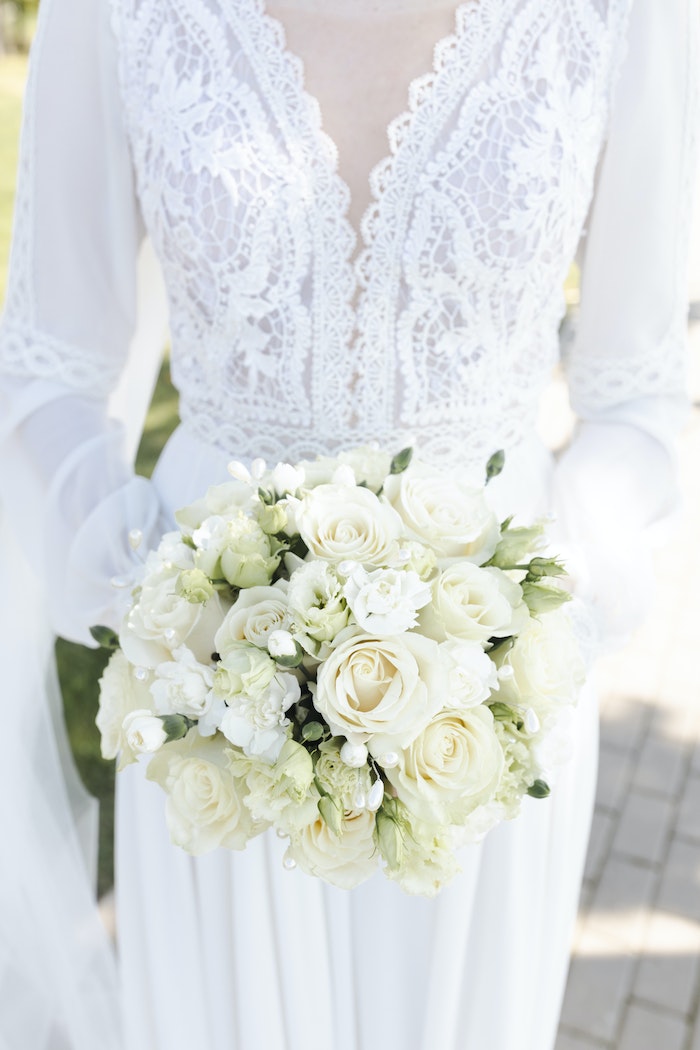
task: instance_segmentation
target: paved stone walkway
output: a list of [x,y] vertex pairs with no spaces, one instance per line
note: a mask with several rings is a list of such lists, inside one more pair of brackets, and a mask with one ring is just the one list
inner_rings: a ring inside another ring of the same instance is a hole
[[681,465],[686,509],[679,530],[657,559],[659,583],[648,621],[624,651],[603,661],[600,671],[601,709],[601,743],[599,787],[571,967],[556,1050],[700,1050],[700,302],[691,309],[692,384],[696,407],[684,436]]

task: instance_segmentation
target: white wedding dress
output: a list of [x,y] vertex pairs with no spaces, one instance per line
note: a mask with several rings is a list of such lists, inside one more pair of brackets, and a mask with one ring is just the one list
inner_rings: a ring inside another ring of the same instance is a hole
[[[120,590],[109,581],[132,576],[141,555],[128,543],[130,529],[153,541],[176,509],[225,476],[229,458],[296,459],[375,440],[394,450],[412,442],[424,458],[481,480],[486,458],[505,448],[507,469],[493,487],[499,511],[530,517],[555,506],[566,543],[589,558],[578,585],[596,605],[603,635],[625,626],[642,578],[640,538],[674,507],[673,440],[684,417],[685,259],[696,109],[697,27],[694,0],[471,0],[458,6],[454,33],[436,48],[434,71],[411,86],[409,109],[389,127],[390,156],[375,169],[358,258],[334,150],[277,23],[258,0],[111,0],[43,0],[27,96],[10,285],[0,337],[0,492],[3,502],[1,627],[4,743],[0,775],[0,1050],[553,1050],[593,797],[597,723],[593,692],[586,688],[577,715],[574,756],[547,802],[527,800],[522,817],[463,853],[463,874],[434,901],[409,898],[380,876],[347,893],[281,866],[282,843],[266,835],[241,854],[220,851],[195,860],[167,843],[161,791],[134,768],[118,778],[117,886],[119,975],[95,917],[74,813],[81,792],[60,780],[61,737],[42,698],[56,695],[43,664],[52,629],[89,644],[89,625],[117,621]],[[150,481],[132,476],[131,457],[159,358],[159,294],[135,264],[146,233],[163,272],[182,421]],[[580,323],[563,365],[580,428],[557,462],[534,434],[538,402],[557,357],[563,280],[578,248],[583,269]],[[107,403],[117,386],[116,411],[126,425],[107,421]]]

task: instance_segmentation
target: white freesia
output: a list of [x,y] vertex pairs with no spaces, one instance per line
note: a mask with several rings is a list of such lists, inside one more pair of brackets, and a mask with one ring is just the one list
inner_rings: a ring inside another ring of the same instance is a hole
[[379,566],[388,564],[394,556],[402,527],[401,520],[394,509],[367,488],[329,484],[319,486],[304,495],[296,512],[296,522],[299,532],[310,551],[317,558],[337,562],[348,559]]
[[492,692],[499,689],[498,668],[477,641],[451,639],[440,644],[440,655],[446,666],[449,678],[449,694],[445,706],[450,707],[471,707],[486,701]]
[[300,564],[294,571],[290,580],[287,595],[290,629],[305,651],[318,659],[324,659],[330,651],[330,643],[348,624],[350,614],[342,592],[342,585],[334,568],[326,562],[313,561]]
[[280,580],[270,586],[254,586],[241,590],[236,600],[227,613],[214,638],[215,651],[223,657],[228,653],[234,643],[247,642],[261,648],[266,648],[270,633],[283,628],[287,620],[287,581]]
[[406,749],[401,752],[399,764],[384,773],[405,805],[420,819],[432,824],[460,823],[479,805],[488,801],[497,789],[504,766],[503,752],[494,728],[494,719],[489,709],[483,705],[465,709],[445,709],[439,712],[430,723]]
[[199,855],[221,846],[232,849],[243,849],[250,838],[263,828],[255,823],[245,803],[247,789],[243,781],[232,774],[227,754],[228,746],[218,737],[203,741],[193,729],[184,740],[170,743],[156,754],[148,765],[147,778],[160,784],[167,794],[166,821],[173,843],[192,855]]
[[319,669],[313,703],[335,734],[345,736],[354,744],[368,743],[370,751],[380,753],[404,746],[425,726],[444,701],[448,685],[436,643],[418,634],[409,633],[394,637],[381,638],[349,630]]
[[495,551],[500,535],[498,520],[486,501],[483,489],[470,486],[453,476],[441,476],[422,464],[412,464],[405,472],[387,478],[384,487],[384,494],[400,515],[410,536],[431,546],[440,559],[466,559],[482,565]]
[[[149,690],[151,674],[142,669],[140,678],[136,676],[135,671],[122,651],[118,650],[111,657],[100,679],[99,706],[96,723],[101,735],[101,753],[103,758],[110,760],[117,758],[119,771],[137,758],[125,736],[123,729],[125,718],[133,711],[151,708],[153,702]],[[155,713],[152,708],[149,713]]]
[[288,735],[286,728],[290,724],[285,712],[300,699],[300,686],[295,676],[285,672],[278,672],[273,677],[264,691],[249,695],[242,693],[227,699],[228,708],[220,721],[219,729],[230,742],[242,748],[245,754],[259,757],[271,763],[277,759]]
[[489,567],[483,568],[462,560],[447,567],[433,583],[433,601],[421,612],[420,627],[428,635],[438,640],[453,638],[485,642],[492,637],[504,637],[522,631],[530,615],[523,600],[521,588],[500,569]]
[[431,589],[415,572],[392,569],[379,569],[369,572],[360,565],[351,575],[344,585],[343,593],[358,624],[370,634],[385,635],[399,634],[416,626],[418,610],[430,602],[432,594]]
[[162,720],[153,714],[150,709],[142,709],[130,712],[124,719],[123,728],[123,733],[129,748],[135,755],[155,753],[166,743],[167,737]]
[[200,663],[186,646],[181,646],[174,651],[175,660],[159,664],[155,672],[155,678],[150,688],[158,714],[181,714],[191,718],[201,718],[210,707],[213,697],[214,672],[211,667]]
[[378,856],[374,843],[374,815],[365,809],[346,814],[342,819],[340,835],[335,835],[318,813],[313,821],[300,829],[291,832],[291,839],[287,853],[306,873],[320,877],[334,885],[344,889],[351,889],[370,877],[377,868]]

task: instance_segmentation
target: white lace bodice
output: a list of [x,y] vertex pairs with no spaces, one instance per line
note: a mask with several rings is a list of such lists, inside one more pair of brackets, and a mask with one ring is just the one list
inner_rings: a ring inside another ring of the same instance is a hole
[[[468,0],[457,7],[454,33],[437,45],[434,70],[411,84],[408,108],[388,128],[389,156],[371,172],[372,203],[364,216],[360,246],[347,217],[349,190],[337,172],[337,150],[322,129],[319,104],[305,92],[301,62],[285,49],[283,29],[258,0],[113,0],[103,45],[116,69],[111,107],[125,126],[140,210],[162,265],[168,292],[174,376],[185,426],[231,455],[299,458],[375,439],[392,447],[416,442],[428,460],[480,464],[497,447],[511,448],[532,428],[539,399],[558,354],[558,329],[564,310],[562,284],[582,233],[610,120],[610,105],[624,51],[630,0]],[[35,250],[29,216],[18,238],[2,355],[5,370],[63,379],[76,388],[99,394],[113,385],[122,360],[117,352],[101,359],[85,342],[37,331],[25,306]],[[678,389],[678,333],[669,331],[643,356],[589,352],[571,362],[575,398],[600,410],[625,398]]]

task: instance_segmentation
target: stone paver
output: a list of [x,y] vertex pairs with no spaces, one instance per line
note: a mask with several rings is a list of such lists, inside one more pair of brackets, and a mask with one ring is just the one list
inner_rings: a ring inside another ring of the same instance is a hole
[[657,1012],[641,1004],[633,1003],[627,1013],[618,1050],[684,1050],[688,1027],[684,1021],[671,1015]]
[[652,615],[623,653],[610,655],[600,662],[601,730],[600,769],[595,812],[573,953],[556,1050],[700,1050],[700,661],[697,656],[700,631],[700,300],[697,294],[697,319],[691,326],[691,381],[696,407],[685,433],[681,454],[681,474],[684,486],[684,516],[666,547],[657,554],[657,586]]

